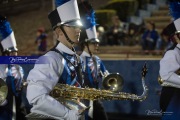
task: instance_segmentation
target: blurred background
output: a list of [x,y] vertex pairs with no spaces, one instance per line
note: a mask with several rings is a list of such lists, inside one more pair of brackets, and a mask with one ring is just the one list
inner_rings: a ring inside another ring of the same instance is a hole
[[[145,52],[148,52],[146,57],[153,57],[160,58],[166,48],[168,44],[161,35],[163,28],[171,22],[171,18],[169,14],[169,11],[166,0],[95,0],[89,0],[93,6],[96,12],[97,30],[101,44],[99,51],[99,54],[102,59],[106,59],[110,58],[117,59],[130,59],[132,55],[132,57],[138,57],[142,58]],[[37,46],[35,43],[36,38],[38,29],[42,28],[48,35],[47,42],[47,48],[51,48],[55,42],[55,37],[53,37],[52,29],[47,16],[50,11],[54,9],[54,0],[0,0],[0,14],[7,16],[7,17],[10,22],[16,37],[17,43],[19,50],[19,55],[29,55],[37,53]],[[156,45],[153,49],[148,51],[143,51],[141,42],[143,33],[146,29],[146,22],[153,22],[155,25],[155,29],[159,35],[159,40],[156,40]],[[113,37],[112,28],[113,24],[118,24],[118,34]],[[116,53],[112,55],[103,55],[106,54],[110,54],[113,53]],[[103,50],[108,48],[108,52]],[[81,3],[81,0],[77,1]]]
[[[124,82],[123,91],[133,93],[140,95],[142,93],[141,74],[141,69],[146,61],[148,68],[148,73],[146,77],[146,83],[149,89],[149,94],[146,100],[141,102],[137,101],[102,101],[108,114],[109,120],[159,120],[161,115],[161,111],[159,108],[159,100],[161,88],[157,80],[159,73],[159,61],[162,57],[164,53],[172,44],[163,33],[163,30],[172,20],[169,14],[169,9],[166,0],[89,0],[96,12],[97,30],[98,36],[100,40],[100,45],[98,55],[103,61],[109,72],[119,72],[123,77],[125,81]],[[5,15],[10,22],[15,35],[19,52],[18,54],[23,56],[28,55],[35,55],[42,54],[38,50],[37,40],[38,32],[42,32],[46,34],[45,44],[47,45],[45,49],[48,50],[56,43],[56,39],[52,31],[51,26],[47,17],[50,12],[54,9],[54,0],[0,0],[0,14]],[[144,46],[143,41],[143,36],[146,30],[153,28],[157,33],[157,37],[153,39],[154,41],[153,47]],[[28,65],[23,65],[26,72],[25,78],[29,71],[34,66]],[[150,23],[150,27],[146,24]],[[81,3],[81,0],[77,1]]]

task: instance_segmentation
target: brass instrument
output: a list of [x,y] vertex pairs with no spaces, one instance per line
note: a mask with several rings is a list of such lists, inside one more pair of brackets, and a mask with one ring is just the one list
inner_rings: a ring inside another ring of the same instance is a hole
[[[173,83],[170,83],[163,80],[159,74],[158,78],[158,82],[161,86],[165,86],[170,87],[180,88],[179,86]],[[175,73],[178,75],[180,75],[180,69],[178,69]]]
[[158,82],[161,86],[165,87],[169,87],[180,88],[179,86],[173,83],[167,82],[163,80],[160,76],[159,74],[158,78]]
[[101,71],[101,74],[103,77],[102,85],[105,90],[109,90],[114,92],[118,92],[122,90],[124,82],[124,80],[122,76],[118,73],[110,73],[106,71],[105,73],[104,71],[104,75]]
[[[146,64],[143,66],[142,73],[142,80],[143,90],[144,90],[142,95],[140,96],[133,94],[121,92],[117,92],[117,93],[113,91],[107,90],[100,90],[93,88],[77,88],[77,87],[64,84],[57,84],[51,92],[50,95],[54,98],[60,101],[61,101],[62,98],[67,99],[72,99],[74,100],[79,99],[96,100],[137,100],[141,101],[146,99],[147,93],[148,90],[146,84],[145,86],[145,81],[144,79],[146,75],[147,71]],[[115,74],[112,74],[112,76],[106,77],[103,84],[107,83],[110,89],[115,90],[115,89],[117,90],[116,86],[123,86],[116,83],[120,83],[123,84],[121,82],[117,82],[119,78],[119,74],[118,77],[118,79],[114,78]],[[116,84],[112,84],[114,83],[114,80]],[[109,86],[112,85],[113,87]],[[110,81],[112,80],[113,82]]]
[[163,84],[163,80],[159,74],[158,78],[158,82],[161,86]]
[[[121,77],[117,74],[110,74],[104,78],[104,85],[107,84],[105,88],[108,88],[112,90],[100,90],[93,88],[79,88],[65,84],[60,84],[58,83],[50,93],[50,95],[61,103],[65,105],[67,108],[72,109],[81,110],[85,110],[89,108],[90,107],[86,107],[82,102],[78,101],[79,99],[94,100],[136,100],[142,101],[146,99],[148,90],[147,86],[145,84],[145,77],[147,72],[146,63],[143,67],[142,72],[142,81],[143,91],[142,95],[139,96],[134,94],[122,92],[113,92],[116,90],[121,90],[116,86],[118,86],[122,87],[123,81],[122,77]],[[37,119],[46,117],[47,118],[53,117],[36,113],[31,113],[26,116],[26,117],[31,118],[35,118]],[[118,82],[118,80],[121,80],[121,82]],[[118,85],[119,84],[121,85]]]
[[1,77],[0,80],[0,104],[1,106],[6,99],[8,92],[8,88],[5,82]]

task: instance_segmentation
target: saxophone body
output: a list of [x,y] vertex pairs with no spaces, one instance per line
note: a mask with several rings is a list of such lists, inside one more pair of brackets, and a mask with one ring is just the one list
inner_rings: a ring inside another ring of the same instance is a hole
[[145,64],[142,70],[142,81],[143,93],[140,95],[139,96],[135,94],[130,93],[120,92],[118,91],[121,91],[123,85],[123,81],[124,81],[121,75],[120,74],[110,73],[104,74],[103,83],[102,83],[105,89],[102,90],[93,88],[80,88],[73,86],[68,85],[66,84],[62,84],[58,83],[50,93],[50,97],[51,96],[70,109],[74,109],[78,110],[83,109],[85,110],[89,108],[90,107],[87,107],[82,103],[78,101],[79,99],[82,100],[88,100],[92,101],[97,100],[135,100],[142,101],[146,99],[148,93],[148,89],[146,85],[145,84],[145,78],[147,71],[146,64]]
[[180,88],[180,86],[176,84],[164,81],[159,75],[158,79],[158,83],[163,87],[169,87]]
[[147,86],[143,85],[144,87],[143,86],[144,91],[142,95],[140,96],[133,94],[122,92],[115,92],[107,90],[100,90],[93,88],[78,88],[74,86],[70,86],[66,84],[57,84],[53,90],[50,94],[52,97],[60,101],[62,98],[67,99],[78,99],[95,100],[139,100],[141,101],[146,99],[148,88],[147,90]]
[[[168,82],[162,79],[160,75],[158,77],[158,82],[161,86],[165,87],[169,87],[180,88],[180,86],[176,84]],[[180,75],[180,69],[178,69],[175,73],[178,75]]]
[[[88,100],[92,101],[97,100],[135,100],[142,101],[146,99],[148,93],[148,89],[146,85],[145,84],[145,76],[147,71],[146,64],[145,64],[142,70],[142,81],[143,93],[140,95],[133,94],[131,93],[119,92],[121,89],[123,82],[122,78],[118,75],[120,74],[107,74],[104,79],[104,84],[106,83],[108,87],[107,86],[108,89],[107,90],[103,89],[103,90],[92,88],[80,88],[73,86],[71,86],[66,84],[62,84],[58,83],[50,93],[50,95],[62,104],[66,106],[67,108],[77,110],[82,110],[84,111],[90,108],[90,107],[85,106],[80,100]],[[26,116],[26,117],[31,118],[38,118],[36,119],[43,118],[49,118],[49,116],[39,114],[35,113],[31,113]],[[119,79],[121,79],[120,81],[119,83]]]
[[[146,99],[148,90],[147,86],[145,84],[145,78],[147,71],[146,62],[144,66],[143,66],[141,74],[142,74],[142,83],[143,91],[142,95],[139,96],[134,94],[122,92],[115,91],[118,90],[117,88],[114,92],[113,89],[107,90],[101,90],[93,88],[80,88],[73,86],[68,85],[66,84],[62,84],[58,83],[50,93],[50,97],[51,96],[56,99],[60,101],[61,101],[62,97],[64,99],[71,99],[75,100],[78,99],[95,100],[134,100],[142,101]],[[108,79],[106,79],[104,78],[105,83],[109,85],[107,86],[113,86],[113,87],[122,86],[122,82],[117,82],[118,81],[122,78],[119,75],[119,74],[115,75],[113,74],[109,74]],[[121,83],[120,84],[120,85],[117,84]],[[116,76],[118,75],[118,77]],[[122,79],[121,81],[123,81]],[[112,80],[113,82],[111,82]],[[113,81],[117,81],[115,82]]]

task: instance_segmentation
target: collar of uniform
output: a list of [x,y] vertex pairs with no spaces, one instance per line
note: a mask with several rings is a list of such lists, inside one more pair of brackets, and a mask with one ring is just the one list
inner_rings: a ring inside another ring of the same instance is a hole
[[60,51],[61,51],[68,54],[73,55],[76,53],[74,52],[66,46],[64,44],[60,43],[59,43],[56,48],[57,49]]
[[176,47],[180,48],[180,44],[177,44]]
[[83,51],[81,55],[81,56],[85,56],[90,57],[90,54],[84,51]]

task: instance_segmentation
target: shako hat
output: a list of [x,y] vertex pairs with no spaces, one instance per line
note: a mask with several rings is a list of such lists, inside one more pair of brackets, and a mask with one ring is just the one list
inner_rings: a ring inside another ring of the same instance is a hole
[[90,3],[88,1],[84,1],[82,2],[78,5],[81,18],[82,23],[84,28],[86,31],[86,32],[88,39],[87,39],[83,42],[90,42],[99,43],[99,39],[97,38],[96,25],[95,16],[95,12],[92,7]]
[[53,29],[54,29],[59,26],[63,25],[72,26],[77,26],[81,27],[82,25],[81,21],[80,20],[79,10],[77,5],[77,1],[75,0],[57,0],[55,1],[56,9],[51,12],[48,16],[49,19]]
[[16,42],[13,30],[12,29],[9,22],[7,21],[6,17],[0,15],[0,41],[3,48],[3,51],[13,52],[14,51],[18,51]]
[[170,15],[172,16],[173,20],[173,22],[172,22],[165,28],[163,32],[164,32],[164,34],[168,35],[170,37],[174,35],[175,34],[180,33],[180,1],[178,0],[169,0],[169,7]]

